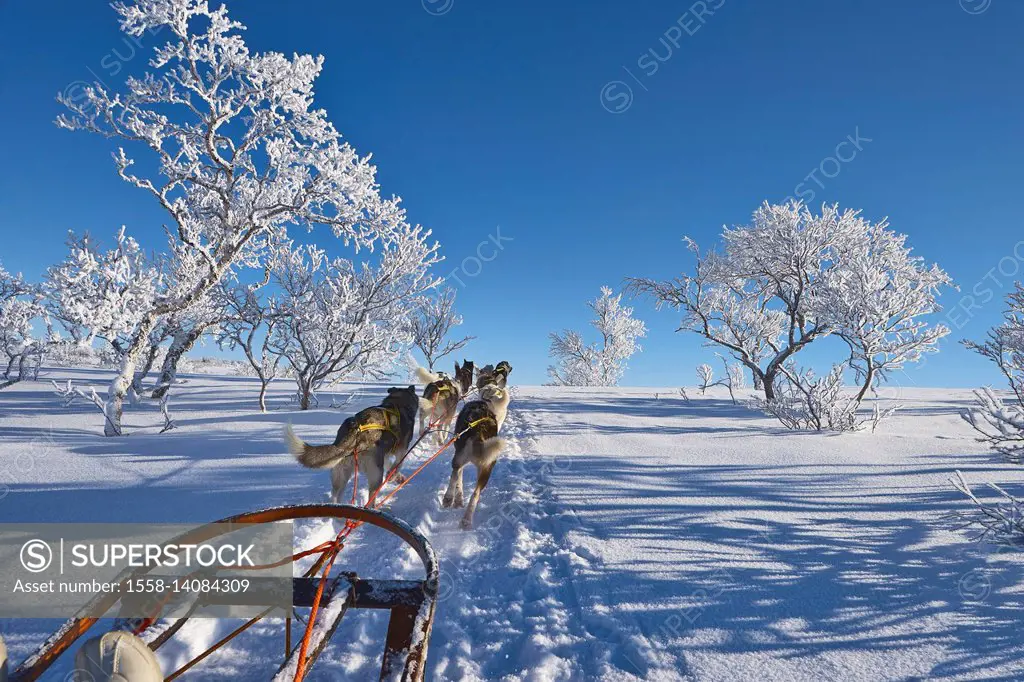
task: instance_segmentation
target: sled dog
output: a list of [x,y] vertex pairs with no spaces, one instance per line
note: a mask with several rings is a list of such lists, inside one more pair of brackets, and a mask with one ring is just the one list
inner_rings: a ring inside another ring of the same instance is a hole
[[[289,424],[284,435],[289,450],[303,466],[310,468],[332,468],[332,501],[337,503],[357,464],[352,454],[357,452],[360,477],[364,476],[371,493],[381,485],[384,476],[386,460],[391,459],[393,468],[408,449],[413,436],[419,402],[414,385],[407,388],[389,388],[387,396],[379,406],[369,407],[346,419],[340,427],[334,443],[329,445],[309,445],[298,438]],[[396,480],[401,480],[400,475],[396,475]]]
[[420,434],[424,433],[433,423],[435,429],[435,442],[439,446],[452,436],[451,427],[456,415],[459,401],[472,389],[474,367],[473,362],[464,360],[461,366],[456,361],[454,380],[443,374],[434,374],[422,368],[417,368],[417,375],[426,385],[422,396],[419,400],[420,412]]
[[504,388],[507,384],[508,375],[512,372],[512,367],[508,362],[503,360],[496,365],[498,366],[487,365],[481,368],[478,373],[477,382],[478,389],[482,389],[485,385],[492,384]]
[[456,441],[450,481],[442,501],[443,508],[464,506],[463,485],[463,469],[472,462],[477,470],[477,482],[460,525],[465,530],[473,528],[473,517],[482,491],[487,484],[494,465],[505,442],[498,434],[506,416],[511,393],[505,388],[487,384],[481,391],[481,399],[468,402],[461,411],[456,422],[455,431],[460,434]]

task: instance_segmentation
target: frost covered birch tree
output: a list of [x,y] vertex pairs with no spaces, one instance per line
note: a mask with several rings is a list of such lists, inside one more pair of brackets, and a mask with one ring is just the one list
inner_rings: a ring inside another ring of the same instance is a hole
[[905,236],[889,231],[887,222],[872,223],[855,211],[826,205],[815,215],[799,201],[781,205],[762,204],[754,214],[751,224],[723,230],[723,251],[702,253],[693,240],[685,240],[696,259],[695,271],[667,282],[641,278],[630,279],[630,291],[652,296],[659,307],[665,304],[684,313],[679,331],[691,331],[703,337],[709,345],[721,347],[750,371],[769,403],[777,399],[781,383],[795,383],[797,390],[787,395],[807,395],[811,375],[795,368],[795,356],[813,341],[835,333],[849,345],[850,356],[833,367],[830,377],[841,376],[843,367],[851,366],[862,384],[854,400],[854,407],[871,387],[892,370],[936,350],[937,341],[949,331],[943,325],[929,326],[923,317],[940,309],[935,299],[939,288],[950,283],[948,276],[936,266],[926,266],[905,247]]
[[339,381],[354,373],[364,376],[381,377],[402,358],[412,341],[410,318],[422,304],[423,295],[439,283],[429,272],[429,268],[440,260],[437,244],[428,242],[430,231],[407,225],[394,236],[383,240],[376,261],[358,263],[342,258],[329,259],[324,250],[314,246],[282,249],[276,256],[274,276],[281,292],[278,297],[280,321],[274,328],[270,351],[281,356],[295,377],[300,409],[309,409],[316,393],[326,382]]
[[413,316],[411,329],[413,344],[423,355],[427,363],[427,367],[431,372],[439,361],[465,346],[476,337],[468,336],[455,340],[449,338],[453,328],[462,324],[463,320],[454,308],[456,292],[453,288],[445,288],[434,295],[425,297],[423,305]]
[[257,284],[247,285],[225,283],[219,292],[224,314],[217,331],[216,338],[219,345],[230,350],[241,348],[260,383],[258,402],[261,412],[267,412],[266,395],[269,384],[277,377],[282,359],[280,354],[272,351],[273,340],[277,326],[284,321],[278,311],[279,305],[274,297],[261,298],[260,291],[266,284],[266,280]]
[[610,287],[602,287],[600,297],[586,304],[596,314],[591,323],[601,336],[601,342],[587,345],[580,334],[568,329],[561,334],[551,333],[550,355],[557,363],[547,369],[554,385],[577,386],[615,386],[625,372],[627,360],[642,349],[636,341],[646,335],[646,328],[643,322],[633,318],[633,308],[621,306],[622,294],[614,295]]
[[0,351],[3,360],[2,387],[21,380],[30,374],[27,367],[34,356],[38,361],[47,339],[34,335],[34,325],[38,319],[45,316],[45,311],[41,303],[42,295],[38,287],[30,284],[19,274],[13,275],[0,265]]
[[[323,57],[251,52],[242,37],[243,25],[230,19],[225,6],[213,10],[205,0],[141,0],[114,3],[122,31],[132,37],[163,29],[170,40],[155,51],[148,74],[128,78],[122,92],[111,92],[99,83],[84,89],[81,98],[59,97],[69,111],[57,119],[59,127],[96,133],[120,141],[114,159],[120,178],[150,195],[166,214],[169,255],[174,267],[165,290],[141,315],[127,342],[117,375],[109,387],[105,405],[107,435],[120,435],[122,409],[139,361],[160,318],[192,309],[236,266],[257,264],[269,242],[283,239],[289,227],[307,230],[321,224],[358,250],[398,231],[405,220],[397,199],[382,199],[376,182],[374,166],[344,141],[323,110],[314,106],[314,83],[323,66]],[[145,171],[135,172],[135,152],[143,156]]]

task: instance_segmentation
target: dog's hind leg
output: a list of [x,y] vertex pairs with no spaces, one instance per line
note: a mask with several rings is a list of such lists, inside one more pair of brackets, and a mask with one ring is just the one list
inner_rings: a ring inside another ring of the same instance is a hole
[[491,460],[477,464],[477,482],[464,515],[460,523],[462,530],[471,530],[473,527],[473,518],[482,490],[486,487],[496,460]]
[[[390,465],[386,468],[389,473],[399,466],[404,455],[408,449],[406,446],[405,450],[390,452],[386,457],[386,461],[390,459]],[[397,484],[403,483],[406,479],[404,475],[396,471],[391,479]]]
[[332,487],[331,502],[340,504],[342,495],[346,486],[354,471],[354,462],[352,458],[347,457],[334,466],[331,472]]
[[378,443],[373,456],[368,457],[364,467],[362,459],[359,465],[365,470],[367,487],[367,499],[382,486],[385,468],[389,454],[382,443]]
[[463,470],[470,460],[466,450],[457,451],[452,461],[452,471],[448,487],[442,501],[442,507],[446,508],[463,506]]

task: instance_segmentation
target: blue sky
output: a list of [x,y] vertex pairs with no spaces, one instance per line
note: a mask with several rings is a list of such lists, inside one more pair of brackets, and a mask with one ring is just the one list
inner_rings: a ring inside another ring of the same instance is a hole
[[[955,329],[940,354],[903,378],[904,384],[969,386],[999,380],[991,368],[955,343],[959,338],[980,336],[997,319],[1024,257],[1018,200],[1021,185],[1024,3],[1007,0],[812,1],[584,2],[430,0],[381,3],[369,2],[237,0],[229,4],[253,50],[322,53],[327,59],[317,98],[357,151],[374,154],[384,192],[403,196],[411,219],[432,228],[448,259],[438,274],[477,270],[472,254],[500,228],[504,248],[458,288],[465,332],[479,337],[467,354],[481,361],[511,360],[518,383],[543,382],[549,332],[588,324],[586,302],[605,284],[619,288],[626,276],[670,277],[691,264],[680,239],[685,233],[711,246],[724,224],[744,223],[759,203],[795,196],[857,208],[907,234],[916,253],[943,266],[962,288],[943,297]],[[134,47],[118,32],[113,11],[103,2],[59,0],[43,3],[0,0],[0,228],[5,233],[0,261],[34,279],[63,255],[67,229],[111,237],[122,223],[145,244],[159,247],[161,216],[147,197],[115,177],[109,140],[55,128],[56,94],[97,78],[113,86],[141,68],[154,39]],[[674,333],[679,317],[639,299],[634,305],[650,329],[644,352],[633,359],[624,384],[675,385],[694,382],[693,366],[714,356],[694,336]]]

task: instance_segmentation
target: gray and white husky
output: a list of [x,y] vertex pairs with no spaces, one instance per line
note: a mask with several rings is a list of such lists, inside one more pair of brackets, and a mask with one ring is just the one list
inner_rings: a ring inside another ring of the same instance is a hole
[[502,388],[506,386],[508,377],[512,370],[512,366],[505,360],[498,362],[497,366],[487,365],[478,370],[477,383],[477,388],[481,389],[485,386],[491,384]]
[[490,384],[480,390],[480,400],[469,401],[461,411],[456,422],[455,431],[460,434],[456,441],[450,481],[442,501],[442,507],[462,507],[464,503],[463,484],[463,470],[469,462],[475,466],[477,473],[477,482],[460,525],[465,530],[473,528],[473,517],[482,491],[488,483],[491,472],[505,443],[498,435],[506,416],[511,394],[506,388]]
[[[383,480],[386,460],[391,459],[391,467],[398,466],[400,458],[407,452],[414,433],[419,402],[415,386],[406,388],[388,388],[388,395],[379,406],[369,407],[346,419],[340,427],[334,443],[329,445],[309,445],[298,438],[289,424],[284,435],[289,450],[303,466],[310,468],[332,468],[332,501],[337,503],[348,481],[352,477],[356,464],[352,453],[358,453],[358,464],[360,475],[365,477],[370,493],[379,488]],[[400,481],[402,476],[396,475],[395,479]]]
[[420,410],[420,434],[424,433],[432,424],[435,429],[435,442],[439,446],[448,440],[453,433],[451,427],[456,415],[459,402],[472,388],[474,368],[474,362],[465,360],[461,366],[456,361],[454,379],[440,373],[435,374],[421,367],[417,368],[416,373],[419,379],[426,384],[423,395],[419,400]]

